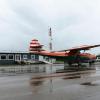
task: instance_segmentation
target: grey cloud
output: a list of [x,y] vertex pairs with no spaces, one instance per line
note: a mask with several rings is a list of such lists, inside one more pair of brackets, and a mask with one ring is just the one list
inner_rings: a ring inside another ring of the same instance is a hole
[[[53,37],[53,41],[54,49],[66,49],[71,47],[74,46],[90,44],[96,44],[100,43],[99,39],[100,35],[100,27],[99,29],[100,23],[100,9],[99,4],[100,6],[100,1],[98,0],[83,0],[56,0],[10,0],[8,3],[8,0],[3,0],[6,2],[2,4],[4,5],[0,8],[0,23],[1,21],[0,28],[0,46],[1,44],[0,50],[4,50],[2,49],[8,50],[13,49],[14,51],[18,50],[28,50],[28,46],[31,39],[35,38],[39,39],[42,44],[46,45],[47,49],[49,40],[48,36],[48,28],[52,26]],[[2,42],[7,40],[8,41],[10,41],[8,43],[4,43],[2,46]]]

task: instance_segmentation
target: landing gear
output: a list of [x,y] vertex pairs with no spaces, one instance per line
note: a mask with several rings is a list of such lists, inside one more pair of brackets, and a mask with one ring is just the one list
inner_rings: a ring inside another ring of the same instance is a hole
[[91,67],[92,66],[92,62],[89,62],[89,66]]
[[82,63],[84,62],[75,62],[77,63],[67,62],[68,61],[64,62],[64,70],[73,70],[77,71],[82,70],[88,70],[95,69],[94,62],[95,61],[87,62]]
[[88,63],[90,64],[89,65],[90,67],[94,65],[94,63],[96,62],[92,61]]
[[71,66],[72,66],[72,63],[68,62],[68,65]]
[[82,66],[82,64],[78,62],[77,65],[78,63],[78,67]]

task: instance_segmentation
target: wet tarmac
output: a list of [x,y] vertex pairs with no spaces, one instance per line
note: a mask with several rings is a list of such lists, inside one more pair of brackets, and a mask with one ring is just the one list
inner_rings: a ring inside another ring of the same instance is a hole
[[[51,71],[43,71],[39,73],[40,72],[34,73],[35,72],[20,74],[13,74],[15,73],[11,74],[13,75],[7,76],[12,73],[6,74],[0,74],[0,100],[100,100],[100,65],[98,64],[95,65],[96,69],[97,70],[81,71],[76,72],[58,73],[54,73],[50,74],[49,72]],[[49,65],[45,65],[46,68],[47,66],[47,70],[49,69]],[[54,70],[59,68],[57,67],[59,66],[53,66],[55,67]],[[58,67],[60,68],[63,66],[61,65]],[[42,66],[44,65],[39,65]]]

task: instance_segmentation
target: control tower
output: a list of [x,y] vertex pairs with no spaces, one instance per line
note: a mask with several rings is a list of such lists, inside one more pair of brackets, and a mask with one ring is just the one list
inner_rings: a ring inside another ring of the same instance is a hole
[[43,45],[40,44],[37,39],[32,39],[34,40],[31,40],[29,48],[29,52],[38,52],[42,50]]

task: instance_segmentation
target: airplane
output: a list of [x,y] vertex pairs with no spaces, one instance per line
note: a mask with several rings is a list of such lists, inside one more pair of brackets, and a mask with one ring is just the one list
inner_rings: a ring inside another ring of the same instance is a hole
[[[49,51],[42,49],[43,45],[40,44],[37,39],[33,39],[30,43],[30,48],[29,49],[30,53],[39,54],[37,55],[47,56],[51,58],[56,58],[56,60],[58,60],[66,62],[70,65],[74,64],[75,63],[79,64],[78,65],[78,66],[82,64],[80,63],[89,63],[90,65],[95,62],[96,58],[96,55],[90,54],[91,53],[87,53],[84,51],[90,50],[92,48],[99,47],[100,45],[100,44],[98,45],[85,45],[77,47],[74,47],[69,49],[58,51]],[[82,51],[84,52],[81,52]]]

